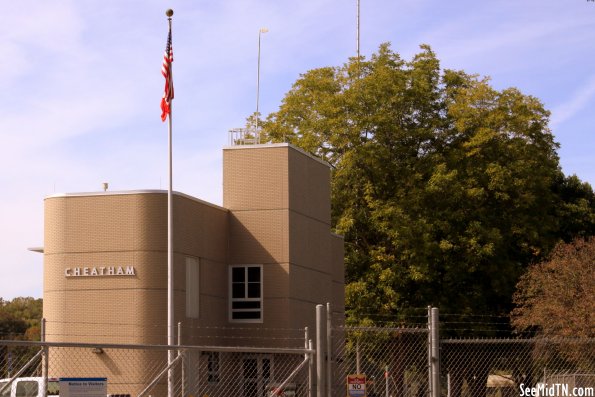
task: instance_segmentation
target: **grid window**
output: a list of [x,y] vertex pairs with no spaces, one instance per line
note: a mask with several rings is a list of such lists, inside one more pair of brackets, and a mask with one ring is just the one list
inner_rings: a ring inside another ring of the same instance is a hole
[[231,308],[230,313],[230,318],[232,321],[245,322],[262,322],[262,265],[246,265],[244,266],[232,266],[230,269],[230,304]]
[[207,378],[209,383],[218,383],[220,379],[219,377],[220,359],[219,352],[203,352],[203,355],[207,357]]

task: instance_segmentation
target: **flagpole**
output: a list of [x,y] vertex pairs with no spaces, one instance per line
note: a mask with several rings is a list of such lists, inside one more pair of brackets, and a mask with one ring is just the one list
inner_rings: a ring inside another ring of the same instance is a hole
[[[173,290],[174,286],[173,267],[173,201],[172,188],[173,184],[172,169],[172,110],[170,101],[170,111],[168,119],[168,170],[169,174],[168,193],[168,251],[167,255],[168,259],[168,289],[167,293],[168,307],[168,346],[170,347],[168,351],[168,366],[171,366],[174,359],[174,351],[171,349],[174,344],[174,304]],[[173,397],[174,393],[173,386],[173,368],[170,367],[168,374],[168,396]]]
[[[173,171],[172,128],[172,99],[169,102],[168,127],[168,191],[167,195],[168,213],[168,236],[167,257],[168,271],[167,280],[168,278],[167,293],[168,316],[167,325],[168,359],[168,393],[168,397],[174,397],[174,374],[172,366],[174,358],[174,352],[172,349],[175,343],[174,338],[174,302],[173,289],[174,285],[173,262],[173,199],[172,195],[173,179]],[[173,10],[169,9],[166,12],[169,24],[169,32],[171,33]],[[171,64],[169,78],[171,83]]]
[[[168,123],[167,122],[168,138],[168,145],[169,183],[167,189],[167,344],[170,347],[167,354],[167,365],[171,366],[174,359],[174,352],[171,347],[175,344],[174,339],[174,263],[173,240],[173,201],[172,188],[173,184],[172,169],[172,145],[171,118],[171,103],[170,103]],[[174,393],[174,389],[173,368],[170,368],[167,374],[167,396],[173,397]]]

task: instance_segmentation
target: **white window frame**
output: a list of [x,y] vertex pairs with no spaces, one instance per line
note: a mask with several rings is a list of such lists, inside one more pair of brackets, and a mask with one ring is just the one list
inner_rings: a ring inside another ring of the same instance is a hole
[[[188,256],[185,257],[185,282],[186,286],[185,301],[185,314],[187,318],[199,319],[200,317],[200,258]],[[194,280],[190,280],[191,278],[195,278]]]
[[[264,293],[263,282],[263,266],[260,264],[248,264],[244,265],[230,265],[228,273],[228,287],[229,291],[228,298],[229,303],[228,310],[228,321],[234,323],[263,323],[264,315],[264,301],[263,297]],[[233,269],[237,268],[241,268],[245,269],[245,286],[246,296],[248,295],[247,291],[248,287],[247,274],[247,269],[256,267],[260,269],[260,298],[233,298],[233,278],[232,280]],[[260,302],[260,309],[233,309],[233,302]],[[234,312],[242,312],[240,311],[249,312],[254,312],[258,311],[260,314],[260,318],[256,319],[234,319],[233,316]]]

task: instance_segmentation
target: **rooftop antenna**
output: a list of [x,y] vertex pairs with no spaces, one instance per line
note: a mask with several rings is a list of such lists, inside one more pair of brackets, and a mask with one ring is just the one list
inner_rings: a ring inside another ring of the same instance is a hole
[[268,32],[268,28],[264,27],[259,28],[258,43],[258,52],[257,75],[257,84],[256,107],[256,119],[255,124],[256,130],[258,130],[259,112],[259,96],[260,74],[260,70],[261,38],[262,34],[263,34]]
[[258,49],[257,72],[256,107],[254,127],[253,129],[249,124],[246,128],[233,128],[228,131],[229,135],[229,144],[233,146],[235,145],[260,144],[259,119],[260,114],[259,111],[259,102],[260,80],[260,70],[261,48],[261,40],[262,34],[267,33],[269,30],[265,27],[260,27],[258,34]]
[[359,60],[360,54],[360,0],[357,0],[357,12],[356,31],[356,42],[357,56]]

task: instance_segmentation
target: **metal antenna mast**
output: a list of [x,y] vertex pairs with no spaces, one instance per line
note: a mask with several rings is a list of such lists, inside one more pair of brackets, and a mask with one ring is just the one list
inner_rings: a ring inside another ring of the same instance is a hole
[[359,59],[360,55],[360,0],[357,0],[357,22],[356,27],[357,33],[356,38],[357,56]]
[[256,118],[255,125],[257,132],[258,130],[259,108],[259,102],[260,72],[260,68],[261,46],[261,37],[263,33],[267,33],[268,31],[267,27],[263,27],[259,29],[258,44],[258,52],[257,75],[257,84],[256,107]]

